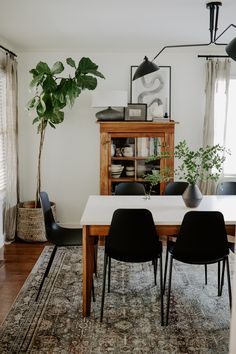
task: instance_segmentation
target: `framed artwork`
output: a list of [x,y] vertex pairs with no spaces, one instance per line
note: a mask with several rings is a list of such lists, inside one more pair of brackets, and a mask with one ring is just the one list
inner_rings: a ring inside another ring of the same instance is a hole
[[170,119],[171,115],[171,66],[160,66],[159,70],[132,81],[133,76],[138,66],[131,66],[130,89],[130,99],[131,103],[135,104],[139,103],[143,103],[147,104],[147,120],[161,120]]
[[129,103],[125,109],[125,120],[130,121],[145,121],[147,118],[147,104],[143,103],[133,103],[135,104]]

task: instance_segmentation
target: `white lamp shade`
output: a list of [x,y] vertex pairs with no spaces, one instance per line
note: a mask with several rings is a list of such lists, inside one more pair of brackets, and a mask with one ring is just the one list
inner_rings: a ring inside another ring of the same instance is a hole
[[108,90],[104,91],[100,90],[101,91],[97,90],[93,92],[92,101],[92,107],[126,107],[127,105],[127,91],[123,90]]

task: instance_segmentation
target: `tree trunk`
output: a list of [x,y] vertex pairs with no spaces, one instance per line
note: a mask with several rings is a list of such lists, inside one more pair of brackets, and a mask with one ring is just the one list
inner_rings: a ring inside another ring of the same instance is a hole
[[41,190],[41,159],[43,147],[45,135],[46,129],[46,124],[45,126],[43,119],[40,126],[40,139],[38,155],[38,159],[37,174],[37,183],[36,194],[35,203],[35,207],[36,209],[39,203],[39,194]]

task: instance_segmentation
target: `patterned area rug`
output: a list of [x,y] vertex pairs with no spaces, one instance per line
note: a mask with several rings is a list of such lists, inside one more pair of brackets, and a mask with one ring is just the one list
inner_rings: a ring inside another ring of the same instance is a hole
[[153,276],[153,269],[151,264],[126,264],[113,261],[111,277],[111,294],[106,294],[103,324],[99,321],[101,293],[103,253],[99,248],[98,260],[99,272],[98,278],[94,280],[96,300],[92,305],[92,316],[84,321],[81,316],[81,282],[82,260],[80,247],[61,248],[58,252],[54,265],[44,286],[39,301],[35,304],[35,298],[40,280],[50,255],[52,247],[47,246],[38,261],[22,289],[15,303],[1,328],[0,335],[0,353],[36,353],[85,354],[114,353],[118,354],[127,353],[155,353],[159,354],[180,353],[185,354],[228,353],[230,312],[228,302],[227,288],[225,285],[222,297],[217,297],[217,265],[208,265],[208,285],[204,285],[204,267],[186,265],[178,262],[174,262],[171,307],[168,327],[160,327],[160,309],[159,286],[154,287]]

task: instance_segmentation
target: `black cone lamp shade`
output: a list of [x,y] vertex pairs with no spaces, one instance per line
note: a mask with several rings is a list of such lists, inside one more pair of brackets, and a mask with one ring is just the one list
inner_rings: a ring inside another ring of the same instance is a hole
[[139,78],[156,71],[159,70],[159,66],[158,66],[152,62],[148,60],[149,59],[145,56],[144,60],[138,67],[133,77],[133,81]]
[[226,49],[225,49],[230,58],[231,58],[236,61],[236,36],[226,47]]

